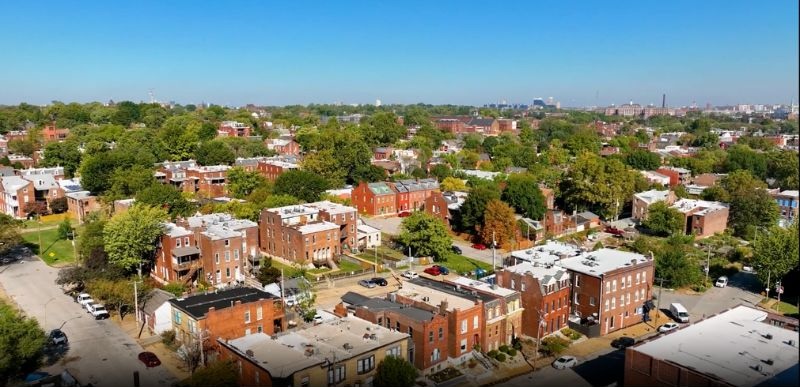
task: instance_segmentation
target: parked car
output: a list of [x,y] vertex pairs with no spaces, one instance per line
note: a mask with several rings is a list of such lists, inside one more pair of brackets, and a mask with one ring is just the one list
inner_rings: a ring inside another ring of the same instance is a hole
[[59,329],[54,329],[50,332],[49,337],[49,342],[54,345],[65,344],[69,343],[67,337],[64,333],[64,332]]
[[659,332],[668,332],[677,329],[679,326],[679,324],[674,322],[669,322],[660,326],[658,329]]
[[452,247],[451,245],[451,250],[456,254],[462,254],[462,249],[460,247],[453,245]]
[[312,320],[312,321],[314,325],[318,325],[322,323],[323,321],[323,320],[322,316],[321,316],[317,314],[317,316],[316,314]]
[[417,278],[420,276],[415,272],[410,270],[403,272],[402,276],[408,279],[412,279]]
[[476,243],[471,246],[471,247],[478,250],[483,250],[487,249],[487,246],[483,244],[479,243]]
[[86,309],[96,320],[109,318],[109,314],[104,305],[100,304],[87,304]]
[[141,352],[138,356],[139,360],[143,362],[148,368],[153,367],[155,367],[161,365],[161,363],[157,356],[154,353],[150,352]]
[[386,286],[388,285],[388,281],[384,278],[380,277],[375,277],[370,280],[371,284],[372,283],[379,286]]
[[635,339],[634,339],[630,337],[621,337],[612,341],[611,346],[615,348],[622,349],[632,346],[636,343]]
[[441,273],[438,267],[436,266],[432,266],[425,269],[424,270],[425,273],[433,276],[437,276],[441,274]]
[[91,296],[87,293],[80,293],[76,298],[76,302],[78,302],[81,306],[85,308],[87,304],[95,303]]
[[564,355],[558,358],[552,364],[554,368],[559,369],[565,369],[574,367],[577,363],[577,359],[573,356]]
[[364,287],[368,288],[372,288],[376,287],[376,284],[368,280],[364,279],[358,281],[358,284]]
[[723,288],[727,286],[728,280],[729,279],[725,276],[722,276],[718,278],[714,286],[717,287]]
[[402,218],[407,217],[411,215],[411,212],[407,211],[403,211],[398,214],[399,215],[397,216]]
[[605,228],[605,232],[609,233],[615,236],[624,236],[624,231],[612,226],[608,226]]
[[746,265],[742,267],[742,271],[746,272],[751,273],[754,271],[752,266]]
[[689,315],[688,311],[682,304],[678,303],[671,303],[670,306],[670,313],[675,320],[682,323],[689,323]]
[[434,265],[431,267],[437,268],[439,271],[441,275],[448,275],[449,273],[449,269],[443,266],[439,265]]

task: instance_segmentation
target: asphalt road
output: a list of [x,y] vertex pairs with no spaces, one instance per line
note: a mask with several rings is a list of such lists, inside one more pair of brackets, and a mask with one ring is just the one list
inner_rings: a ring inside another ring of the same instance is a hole
[[0,266],[0,282],[8,295],[14,300],[27,315],[37,319],[46,332],[56,328],[62,328],[69,340],[68,348],[64,351],[54,353],[57,359],[51,359],[43,370],[55,375],[66,369],[82,384],[90,383],[96,386],[122,386],[133,385],[133,371],[139,371],[140,386],[168,386],[177,381],[165,368],[159,367],[148,369],[139,361],[137,355],[144,350],[119,327],[110,320],[95,320],[55,284],[58,269],[49,267],[37,258],[32,257],[10,265]]

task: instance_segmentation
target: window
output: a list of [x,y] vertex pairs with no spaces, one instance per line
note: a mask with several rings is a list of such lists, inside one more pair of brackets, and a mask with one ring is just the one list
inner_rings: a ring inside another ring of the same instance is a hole
[[189,247],[190,243],[189,237],[185,237],[184,240],[184,245]]
[[626,305],[629,305],[631,302],[631,297],[630,293],[627,293],[626,296]]
[[251,315],[249,310],[247,310],[246,312],[245,310],[244,317],[245,323],[250,323],[251,319]]
[[221,282],[221,274],[220,270],[216,270],[216,280],[217,282]]
[[576,293],[574,293],[573,303],[576,305],[579,305],[579,295],[576,291]]
[[639,299],[639,293],[638,291],[634,291],[634,301],[638,303]]
[[525,283],[523,282],[521,282],[520,285],[520,291],[524,292],[526,289],[525,287]]
[[474,316],[473,319],[473,329],[478,329],[479,325],[479,320],[478,316]]
[[178,238],[176,240],[176,247],[179,247],[177,248],[181,247],[181,240],[182,239]]
[[467,331],[467,320],[462,320],[461,325],[461,333],[466,333]]
[[438,336],[439,340],[442,340],[443,338],[443,328],[441,327],[439,327],[438,332]]
[[239,250],[237,249],[235,250],[234,251],[234,260],[239,260]]
[[341,382],[345,379],[345,365],[338,365],[328,371],[328,384],[331,385]]
[[545,303],[544,308],[544,312],[545,314],[549,313],[549,303]]
[[589,304],[589,305],[594,306],[595,306],[595,297],[591,296],[590,295]]
[[400,350],[401,350],[400,346],[394,346],[396,347],[389,348],[386,352],[386,356],[392,356],[399,357],[400,355]]
[[460,350],[462,353],[466,350],[467,344],[467,339],[462,339],[460,345]]
[[399,332],[401,328],[400,323],[398,320],[396,323],[396,330]]
[[516,289],[516,284],[514,279],[511,279],[511,289]]
[[617,280],[613,280],[612,285],[612,291],[617,291]]
[[432,353],[431,356],[431,361],[438,361],[440,358],[440,352],[438,348],[435,348]]
[[365,358],[357,360],[357,373],[360,374],[366,373],[374,369],[374,363],[375,359],[374,355],[370,355],[370,356]]
[[605,311],[609,311],[610,307],[610,303],[609,300],[606,300],[604,305],[605,305],[604,311],[605,309]]
[[232,277],[231,276],[230,268],[226,268],[226,277],[228,278]]
[[629,287],[633,285],[632,279],[631,275],[628,275],[627,278],[627,282]]
[[616,307],[616,298],[611,298],[611,309],[615,309]]
[[225,262],[230,262],[230,251],[225,251],[224,254],[225,258]]
[[580,275],[578,275],[576,274],[574,279],[575,283],[576,288],[577,287],[580,287]]
[[621,308],[622,307],[625,305],[625,296],[623,295],[620,296],[620,300],[619,304]]
[[182,320],[182,313],[179,311],[175,311],[174,316],[174,322],[177,324],[181,324]]
[[646,297],[645,289],[640,289],[640,299],[645,301]]
[[258,321],[262,320],[263,314],[262,308],[260,305],[256,310],[256,317],[257,321]]
[[605,292],[608,293],[611,291],[611,284],[610,282],[606,282],[605,285]]
[[230,241],[226,239],[224,244],[226,247],[230,245]]
[[621,279],[620,289],[624,289],[626,285],[626,281],[624,275]]
[[262,325],[258,325],[257,328],[257,333],[263,333],[263,327]]
[[220,263],[219,257],[219,253],[215,253],[215,263],[218,264]]
[[639,272],[638,274],[637,272],[636,277],[636,283],[637,285],[640,284],[641,277]]
[[250,335],[251,333],[251,329],[249,328],[248,327],[245,331],[245,335]]
[[646,271],[644,272],[642,272],[642,281],[643,283],[647,283],[646,275],[647,277]]

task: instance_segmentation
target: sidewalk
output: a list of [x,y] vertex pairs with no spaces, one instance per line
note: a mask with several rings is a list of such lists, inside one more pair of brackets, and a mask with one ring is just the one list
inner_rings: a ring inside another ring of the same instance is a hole
[[657,333],[658,326],[672,320],[663,312],[659,311],[659,317],[653,316],[652,320],[646,323],[641,323],[616,331],[604,336],[594,338],[590,338],[581,342],[570,346],[562,353],[565,355],[570,355],[585,359],[595,357],[596,353],[606,350],[611,349],[611,342],[615,339],[625,336],[635,338],[638,342],[643,337]]

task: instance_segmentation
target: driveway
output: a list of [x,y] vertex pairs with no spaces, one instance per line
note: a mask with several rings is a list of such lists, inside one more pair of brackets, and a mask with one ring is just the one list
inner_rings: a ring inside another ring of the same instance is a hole
[[162,367],[148,369],[139,361],[137,355],[144,350],[119,327],[110,320],[97,321],[92,318],[54,283],[59,269],[51,268],[35,257],[28,257],[17,263],[0,267],[0,281],[6,293],[24,310],[27,315],[37,319],[46,332],[55,328],[61,328],[69,338],[69,347],[58,362],[42,369],[52,374],[58,374],[66,368],[82,384],[90,383],[96,386],[114,386],[133,385],[133,371],[139,371],[140,386],[169,386],[177,380]]
[[[671,303],[677,302],[686,307],[690,315],[690,321],[696,321],[708,316],[718,313],[741,304],[752,306],[760,302],[763,297],[758,293],[760,286],[756,277],[753,273],[739,272],[730,277],[728,286],[721,288],[712,287],[702,294],[689,294],[663,289],[659,307],[663,310],[668,310]],[[658,296],[659,292],[657,286],[654,290],[654,295]],[[709,282],[714,282],[716,278],[709,278]]]

